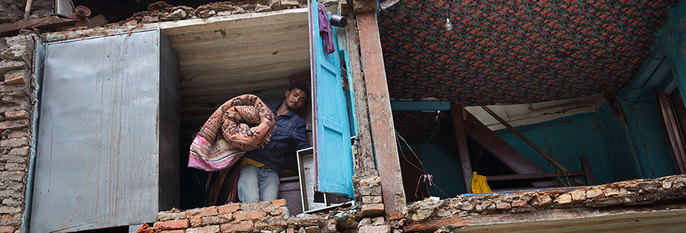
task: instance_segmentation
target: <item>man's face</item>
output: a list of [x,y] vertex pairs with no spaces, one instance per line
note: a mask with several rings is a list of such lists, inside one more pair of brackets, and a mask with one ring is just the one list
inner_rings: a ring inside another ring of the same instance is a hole
[[307,96],[305,92],[297,88],[285,92],[285,96],[286,98],[284,102],[284,103],[289,110],[290,111],[296,111],[301,108],[304,104]]

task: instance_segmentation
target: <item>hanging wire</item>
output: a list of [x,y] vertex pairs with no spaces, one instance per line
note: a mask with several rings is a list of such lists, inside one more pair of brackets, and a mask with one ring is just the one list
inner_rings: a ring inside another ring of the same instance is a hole
[[396,137],[396,141],[400,149],[402,146],[399,140],[402,140],[413,155],[417,160],[419,162],[419,166],[411,162],[404,153],[403,150],[399,150],[402,156],[410,165],[414,167],[423,174],[418,178],[417,187],[415,191],[415,197],[418,197],[418,193],[419,185],[423,181],[427,190],[427,194],[430,194],[428,188],[426,185],[435,187],[439,191],[444,195],[445,198],[449,196],[439,187],[433,182],[433,176],[425,170],[425,167],[418,155],[414,151],[407,141],[395,130]]

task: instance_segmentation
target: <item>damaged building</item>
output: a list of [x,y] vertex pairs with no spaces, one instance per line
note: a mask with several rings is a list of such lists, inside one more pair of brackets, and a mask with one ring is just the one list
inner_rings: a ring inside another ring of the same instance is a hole
[[[396,232],[536,232],[569,231],[682,232],[686,227],[686,108],[686,2],[673,0],[587,1],[257,0],[209,1],[0,0],[0,200],[0,232]],[[211,173],[188,167],[189,146],[207,118],[227,100],[242,94],[255,94],[268,104],[281,102],[285,90],[294,82],[307,82],[313,91],[300,115],[306,122],[306,132],[312,148],[301,150],[288,163],[290,173],[281,173],[278,201],[239,203],[231,191],[235,183],[235,171],[228,169]],[[326,35],[331,37],[332,50],[325,49]]]

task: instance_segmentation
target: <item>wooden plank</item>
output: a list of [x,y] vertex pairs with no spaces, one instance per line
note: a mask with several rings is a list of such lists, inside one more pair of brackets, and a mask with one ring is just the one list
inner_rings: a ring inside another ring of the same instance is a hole
[[298,59],[305,56],[302,51],[296,51],[289,54],[293,56],[286,56],[260,57],[253,57],[235,61],[230,64],[224,63],[224,61],[209,61],[204,64],[195,64],[191,66],[185,64],[181,64],[183,68],[188,66],[189,72],[194,72],[218,68],[227,67],[229,68],[234,67],[252,66],[256,64],[262,64],[266,65],[274,63],[282,63],[291,61],[294,59]]
[[580,163],[581,161],[582,168],[586,182],[587,185],[594,185],[596,184],[595,181],[590,164],[588,160],[588,157],[584,156],[581,156],[580,159]]
[[466,137],[465,131],[464,122],[465,111],[463,106],[455,102],[450,102],[450,109],[453,122],[453,126],[455,134],[458,151],[458,155],[460,162],[465,188],[466,193],[472,193],[471,185],[472,181],[472,169]]
[[366,90],[366,86],[360,65],[360,61],[359,38],[357,33],[356,20],[351,18],[355,17],[351,15],[348,26],[346,28],[347,44],[346,49],[348,49],[350,67],[348,67],[352,74],[352,79],[356,113],[358,122],[358,140],[355,145],[357,150],[354,161],[355,163],[355,173],[359,173],[361,169],[374,169],[375,167],[370,128]]
[[[234,50],[226,51],[227,52],[237,52],[237,49],[249,50],[262,49],[271,49],[278,48],[284,45],[292,44],[297,45],[307,44],[307,33],[303,30],[276,30],[268,33],[258,34],[259,36],[251,35],[253,36],[242,38],[225,38],[221,40],[199,40],[196,42],[178,42],[172,45],[178,53],[187,53],[195,51],[202,51],[223,52],[215,50],[218,47],[226,47]],[[253,33],[262,33],[260,32],[250,32]]]
[[[541,155],[564,173],[568,173],[570,171],[567,169],[554,159],[536,145],[525,136],[513,127],[506,121],[504,120],[489,108],[486,106],[481,106],[482,110],[483,109],[499,122],[512,132]],[[572,178],[579,184],[583,184],[584,182],[577,178]]]
[[[468,135],[479,143],[499,160],[512,169],[515,173],[522,174],[541,173],[544,171],[541,169],[520,152],[518,151],[503,139],[484,125],[475,117],[470,112],[466,111],[465,131]],[[556,185],[557,183],[550,181],[542,181],[540,182],[532,182],[533,187],[548,187]]]
[[239,85],[222,85],[202,87],[184,88],[180,90],[180,96],[183,97],[195,96],[216,95],[222,95],[223,93],[236,92],[245,92],[251,90],[259,90],[275,88],[280,87],[288,87],[288,80],[280,79],[275,79],[275,80],[247,83]]
[[[264,63],[275,60],[284,61],[288,61],[288,58],[293,59],[295,58],[300,59],[307,57],[308,53],[308,44],[297,44],[292,46],[284,45],[280,47],[256,49],[240,49],[237,47],[232,50],[234,51],[220,52],[198,51],[180,54],[180,56],[184,56],[179,62],[181,66],[198,66],[202,67],[211,66],[217,64],[224,64],[230,67],[242,66],[255,64],[255,62],[261,61]],[[220,47],[224,50],[230,48]]]
[[381,178],[383,197],[386,216],[390,219],[398,219],[403,217],[402,211],[406,203],[405,198],[405,194],[401,184],[402,180],[394,128],[392,114],[381,45],[376,12],[370,12],[357,15],[357,22],[360,44],[362,61],[364,65],[362,68],[365,76],[370,125],[372,134],[373,144],[379,174]]
[[56,16],[51,16],[47,17],[41,18],[24,21],[25,20],[9,23],[0,24],[0,36],[5,35],[9,35],[17,32],[22,29],[47,27],[65,25],[76,21],[72,19],[63,19]]
[[291,35],[296,35],[303,34],[307,37],[307,21],[302,19],[302,22],[291,22],[283,24],[277,24],[264,26],[257,28],[245,28],[226,30],[221,30],[205,31],[183,34],[179,34],[168,36],[170,40],[170,44],[174,47],[180,49],[207,48],[219,43],[236,42],[242,42],[260,39],[275,39],[277,38],[290,39],[282,35],[290,34]]
[[686,174],[686,151],[684,139],[674,112],[670,97],[655,87],[655,91],[663,125],[665,127],[665,131],[675,164],[676,167],[679,174]]
[[[504,175],[488,176],[486,177],[488,182],[504,181],[523,180],[549,179],[550,178],[564,178],[564,174],[552,172],[546,173],[522,174]],[[568,177],[574,177],[585,176],[585,171],[574,171],[567,174]]]
[[362,13],[375,12],[377,11],[377,7],[378,1],[370,0],[350,0],[353,1],[354,7],[355,12],[358,14]]
[[[188,71],[183,67],[181,68],[182,74],[181,76],[186,78],[181,80],[181,85],[191,85],[195,83],[202,85],[200,81],[215,82],[215,81],[222,82],[228,82],[236,77],[241,78],[263,75],[265,75],[277,73],[284,76],[293,75],[289,72],[301,72],[308,69],[307,64],[309,64],[309,57],[305,59],[298,59],[294,58],[294,60],[269,64],[256,64],[249,66],[224,68],[222,69],[219,68],[210,70],[198,70]],[[197,82],[191,82],[193,81],[199,81]]]
[[461,227],[458,232],[507,232],[511,233],[520,232],[667,232],[681,232],[686,225],[686,212],[683,205],[622,208],[588,208],[560,209],[542,210],[526,213],[510,214],[512,213],[483,215],[478,217],[450,218],[431,220],[419,223],[415,223],[404,227],[404,232],[431,232],[443,225],[455,225]]

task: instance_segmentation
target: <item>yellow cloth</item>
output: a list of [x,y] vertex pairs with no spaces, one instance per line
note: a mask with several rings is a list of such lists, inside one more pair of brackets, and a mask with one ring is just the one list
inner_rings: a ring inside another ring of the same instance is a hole
[[488,184],[487,185],[487,180],[485,176],[479,175],[477,175],[477,172],[473,172],[471,187],[472,187],[472,193],[488,193],[492,192]]
[[259,168],[264,166],[266,165],[262,163],[255,160],[244,157],[241,163],[242,164],[250,164],[254,166]]

